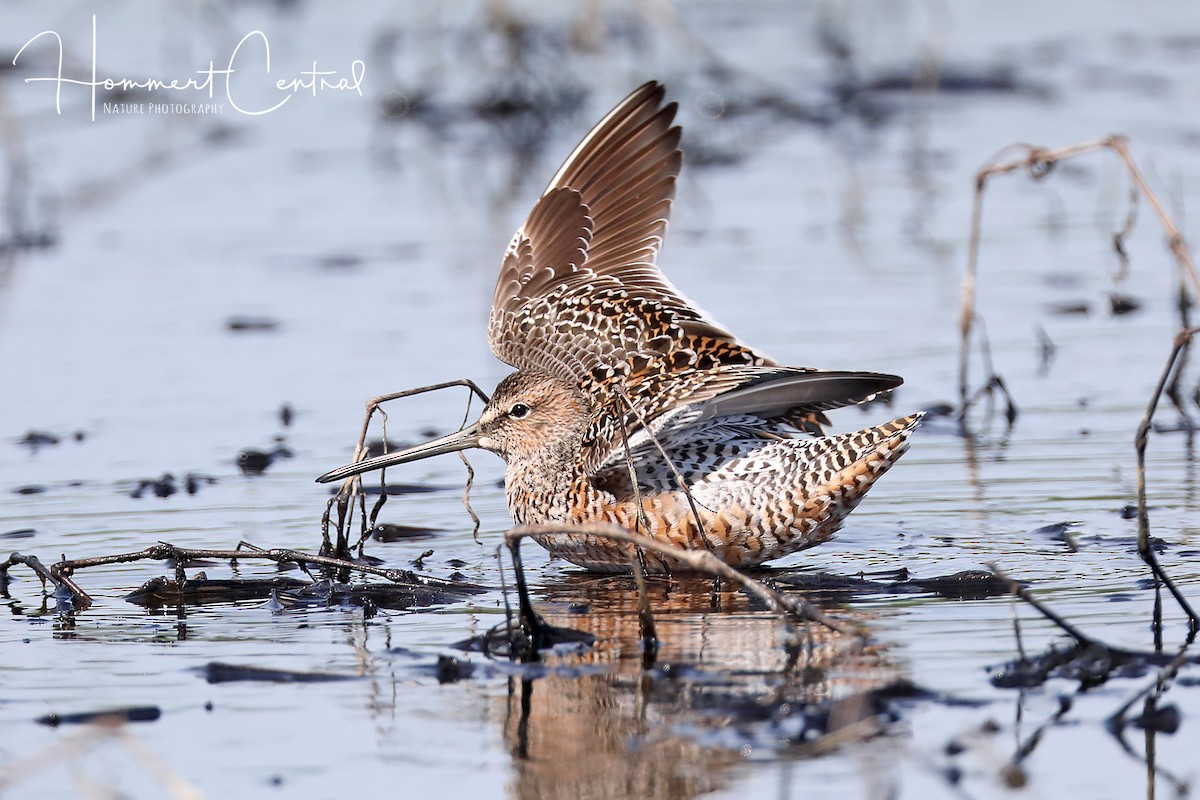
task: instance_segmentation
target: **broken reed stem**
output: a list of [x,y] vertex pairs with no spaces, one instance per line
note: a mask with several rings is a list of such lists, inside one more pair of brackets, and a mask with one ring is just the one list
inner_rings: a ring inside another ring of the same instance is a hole
[[[1168,247],[1177,262],[1182,281],[1190,290],[1193,298],[1200,298],[1200,277],[1192,260],[1190,250],[1180,231],[1138,168],[1129,149],[1128,140],[1122,135],[1111,135],[1101,139],[1091,140],[1063,148],[1049,149],[1026,144],[1016,144],[1005,149],[976,173],[966,269],[961,292],[960,316],[959,392],[961,405],[966,409],[969,393],[970,338],[976,321],[976,288],[981,234],[983,197],[987,182],[991,177],[1025,169],[1034,180],[1043,179],[1057,162],[1091,152],[1108,149],[1117,156],[1125,167],[1134,190],[1130,196],[1144,198],[1157,217],[1167,236]],[[1125,227],[1117,232],[1114,244],[1120,254],[1130,224],[1127,216]],[[1022,157],[999,160],[1013,149],[1022,151]]]
[[[462,497],[463,505],[473,522],[472,537],[477,544],[482,545],[478,535],[482,523],[470,503],[470,493],[474,482],[475,472],[464,451],[459,451],[458,455],[467,472],[467,476]],[[471,396],[468,396],[463,418],[459,429],[465,428],[470,420]],[[489,399],[473,383],[471,385],[482,399],[485,405]]]
[[[455,387],[467,387],[486,404],[490,397],[469,379],[459,379],[378,396],[366,401],[366,411],[353,452],[352,463],[356,463],[366,458],[369,449],[366,443],[372,417],[383,403],[419,394]],[[338,490],[335,499],[339,510],[337,526],[338,543],[333,555],[343,558],[350,558],[349,533],[347,529],[352,521],[352,513],[347,517],[346,510],[353,507],[353,503],[357,499],[361,508],[362,525],[363,529],[359,543],[360,549],[368,534],[368,518],[365,506],[365,497],[361,487],[361,475],[356,475],[345,479]],[[327,552],[330,545],[328,532],[333,501],[327,507],[322,519],[323,541],[322,553]],[[372,523],[385,499],[381,496],[370,519]],[[386,487],[381,493],[386,496]]]
[[989,562],[984,565],[999,579],[1007,584],[1011,592],[1031,606],[1072,638],[1081,646],[1085,647],[1095,643],[1092,639],[1037,600],[1021,585],[1007,576],[1005,572],[994,562]]
[[92,605],[92,599],[72,578],[77,570],[99,566],[127,563],[144,560],[175,560],[177,579],[186,561],[197,559],[215,559],[236,561],[243,559],[260,559],[281,563],[295,563],[307,573],[307,565],[314,564],[340,571],[351,571],[377,576],[396,583],[420,580],[414,573],[408,570],[382,568],[328,556],[281,548],[264,549],[242,542],[237,549],[198,549],[177,547],[168,543],[161,543],[139,551],[76,559],[63,559],[47,568],[36,557],[13,553],[0,567],[0,575],[6,581],[9,568],[18,564],[27,566],[37,574],[44,584],[48,581],[72,594],[76,610],[81,611]]
[[[617,414],[617,420],[621,436],[625,462],[634,496],[634,501],[637,511],[636,520],[638,533],[644,530],[648,533],[651,529],[642,499],[640,482],[637,480],[636,469],[633,459],[628,436],[628,430],[623,416]],[[640,569],[644,570],[644,553],[640,547],[635,547],[635,553]]]
[[[639,631],[643,647],[642,665],[644,670],[652,667],[657,657],[658,641],[645,578],[645,555],[643,549],[635,546],[634,551],[629,560],[637,591],[638,603]],[[616,416],[620,431],[625,460],[637,510],[636,520],[638,534],[644,529],[648,534],[651,529],[642,499],[640,483],[637,478],[625,417],[619,414]],[[624,401],[627,407],[633,409],[632,403],[618,386],[614,391],[614,396]],[[690,492],[684,483],[679,481],[686,494],[690,497]],[[649,435],[654,436],[647,427],[643,425]],[[667,463],[670,467],[670,460],[666,459]]]
[[[1165,388],[1164,392],[1170,400],[1189,431],[1196,429],[1196,423],[1187,409],[1182,392],[1182,383],[1192,341],[1189,339],[1180,350],[1178,357],[1178,364],[1170,381]],[[1193,327],[1190,320],[1191,299],[1184,284],[1182,275],[1180,275],[1177,303],[1177,307],[1180,317],[1180,329],[1185,330]]]
[[760,599],[772,610],[783,615],[790,628],[793,620],[814,621],[838,633],[857,638],[861,643],[866,641],[866,635],[855,628],[826,615],[806,599],[783,594],[721,561],[708,550],[683,550],[616,525],[599,523],[591,523],[568,526],[546,525],[520,525],[508,530],[504,536],[515,554],[519,540],[526,537],[553,535],[580,535],[626,543],[666,556],[679,562],[687,569],[711,574],[738,584]]
[[331,522],[331,515],[334,505],[339,499],[339,495],[334,494],[330,498],[326,504],[325,510],[322,516],[321,523],[322,544],[319,552],[326,553],[332,549],[332,542],[329,535]]
[[639,548],[638,557],[630,557],[630,563],[638,594],[638,608],[639,632],[643,647],[642,662],[643,671],[652,668],[657,659],[658,641],[656,626],[654,620],[652,607],[649,600],[648,589]]
[[467,472],[467,476],[463,491],[462,500],[463,504],[473,523],[472,532],[472,537],[476,544],[482,545],[483,544],[479,538],[479,533],[481,526],[481,520],[471,505],[470,496],[475,477],[475,472],[466,455],[462,450],[458,454]]
[[[1195,327],[1181,330],[1176,335],[1173,348],[1139,425],[1135,439],[1135,447],[1137,462],[1138,553],[1150,568],[1156,579],[1156,593],[1159,581],[1165,586],[1188,617],[1190,634],[1194,637],[1200,627],[1200,618],[1160,565],[1150,543],[1148,512],[1146,489],[1146,471],[1145,460],[1149,433],[1156,408],[1175,370],[1178,359],[1187,344],[1200,329]],[[1156,606],[1155,627],[1161,632],[1160,608]]]
[[[699,514],[696,501],[687,483],[678,471],[669,455],[645,417],[620,386],[616,391],[617,396],[621,399],[629,411],[633,413],[641,426],[655,446],[679,487],[683,489],[686,500],[700,536],[701,542],[707,550],[711,551],[712,547],[708,540],[706,531],[702,519]],[[632,458],[622,419],[623,439],[628,459]],[[631,462],[631,478],[635,486],[637,485],[636,477],[632,472]]]

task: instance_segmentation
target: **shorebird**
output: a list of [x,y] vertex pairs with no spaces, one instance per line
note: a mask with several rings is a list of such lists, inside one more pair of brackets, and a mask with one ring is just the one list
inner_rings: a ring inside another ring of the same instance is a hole
[[[501,381],[475,424],[435,441],[344,466],[318,478],[323,483],[456,450],[482,447],[507,461],[505,481],[509,511],[519,524],[554,524],[561,532],[533,537],[554,554],[593,571],[628,571],[633,547],[571,531],[573,523],[615,523],[685,549],[707,549],[731,566],[754,566],[828,540],[874,482],[904,453],[920,413],[844,435],[820,436],[825,410],[863,402],[902,383],[895,375],[783,366],[740,341],[679,292],[656,265],[682,161],[675,103],[664,104],[664,87],[653,82],[641,86],[606,115],[583,139],[558,170],[507,248],[493,299],[487,336],[494,355],[518,370]],[[672,559],[645,552],[642,564],[651,571],[671,571]]]

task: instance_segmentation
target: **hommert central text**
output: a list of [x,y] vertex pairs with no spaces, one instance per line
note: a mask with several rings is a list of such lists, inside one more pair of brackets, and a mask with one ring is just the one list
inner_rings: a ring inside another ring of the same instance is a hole
[[[349,76],[340,76],[337,70],[320,70],[315,60],[310,69],[300,71],[295,77],[276,79],[273,86],[282,96],[261,106],[251,106],[244,97],[240,106],[231,77],[240,70],[237,65],[244,48],[260,48],[265,60],[263,68],[268,77],[271,72],[270,43],[265,33],[259,30],[248,32],[234,47],[224,68],[217,68],[212,60],[207,68],[195,71],[198,77],[178,78],[166,80],[154,78],[98,77],[97,72],[97,20],[92,15],[92,55],[90,79],[65,77],[63,73],[64,48],[61,36],[54,30],[43,31],[27,41],[13,57],[12,64],[16,67],[25,50],[45,36],[57,42],[57,73],[51,76],[28,77],[24,79],[27,84],[50,83],[55,87],[55,109],[60,115],[63,87],[81,87],[90,93],[92,121],[96,118],[98,92],[126,92],[140,90],[150,92],[201,92],[211,101],[223,95],[224,103],[156,102],[139,102],[103,103],[103,113],[222,113],[225,104],[238,113],[254,116],[267,114],[279,109],[301,92],[314,96],[327,91],[352,91],[361,96],[366,63],[356,59],[350,64]],[[142,107],[135,111],[126,107]]]

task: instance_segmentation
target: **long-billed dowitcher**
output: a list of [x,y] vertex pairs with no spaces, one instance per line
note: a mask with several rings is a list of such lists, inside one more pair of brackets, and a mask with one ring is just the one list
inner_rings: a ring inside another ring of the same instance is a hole
[[[590,570],[623,571],[630,568],[628,546],[571,532],[572,523],[613,522],[687,549],[707,548],[731,566],[753,566],[828,540],[872,484],[903,454],[920,413],[844,435],[819,436],[825,410],[862,402],[903,382],[894,375],[781,366],[742,343],[680,293],[656,266],[682,160],[674,103],[663,105],[664,89],[654,82],[641,86],[601,120],[566,159],[507,248],[494,296],[487,337],[494,354],[518,370],[501,381],[475,424],[436,441],[340,467],[317,480],[327,482],[447,452],[481,447],[505,458],[508,506],[517,522],[560,524],[564,532],[534,537],[551,552]],[[668,561],[646,552],[644,564],[651,570],[669,569]]]

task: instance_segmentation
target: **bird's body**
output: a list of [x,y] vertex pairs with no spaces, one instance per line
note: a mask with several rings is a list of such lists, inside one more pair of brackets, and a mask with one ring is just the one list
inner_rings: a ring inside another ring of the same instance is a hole
[[[560,169],[507,249],[493,301],[487,337],[496,356],[519,369],[500,383],[476,424],[436,442],[349,465],[320,478],[327,481],[448,451],[480,446],[505,458],[508,507],[518,523],[549,523],[563,531],[534,537],[555,554],[590,570],[628,571],[631,547],[570,531],[572,524],[612,522],[686,549],[707,549],[732,566],[752,566],[828,540],[876,479],[901,456],[920,414],[849,434],[816,437],[828,409],[858,403],[902,383],[896,376],[780,366],[739,341],[679,293],[655,266],[681,162],[673,105],[662,106],[663,88],[648,83],[629,96],[588,134]],[[643,563],[650,570],[669,570],[670,561],[646,552]]]

